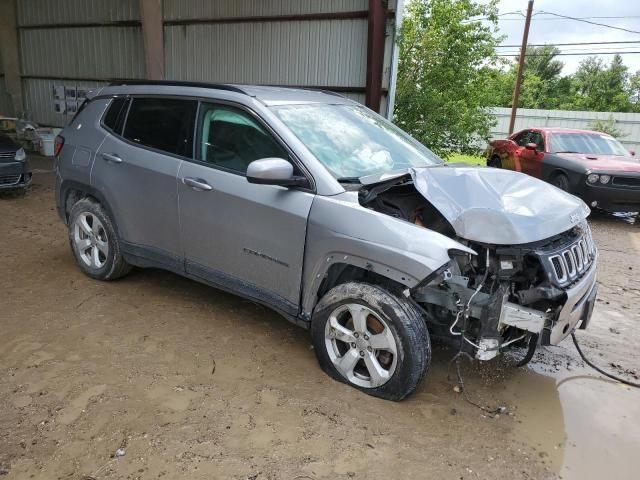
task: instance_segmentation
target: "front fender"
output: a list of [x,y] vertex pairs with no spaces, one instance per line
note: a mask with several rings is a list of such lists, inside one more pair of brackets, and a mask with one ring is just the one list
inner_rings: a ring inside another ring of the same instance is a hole
[[336,263],[348,264],[369,270],[411,288],[450,261],[449,250],[455,249],[475,255],[473,250],[439,233],[360,206],[354,191],[331,197],[317,196],[312,206],[308,224],[303,277],[302,307],[304,315],[310,315],[317,301],[317,292],[329,268]]

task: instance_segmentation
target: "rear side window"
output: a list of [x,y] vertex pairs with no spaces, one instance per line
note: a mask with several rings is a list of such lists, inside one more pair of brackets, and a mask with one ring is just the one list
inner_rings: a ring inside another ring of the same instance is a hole
[[134,98],[129,109],[123,135],[127,139],[135,143],[173,154],[190,157],[192,156],[193,134],[197,106],[197,102],[193,100],[188,100],[161,98]]
[[126,107],[128,99],[124,97],[116,97],[112,99],[103,120],[103,125],[117,134],[121,133],[122,126],[126,112]]

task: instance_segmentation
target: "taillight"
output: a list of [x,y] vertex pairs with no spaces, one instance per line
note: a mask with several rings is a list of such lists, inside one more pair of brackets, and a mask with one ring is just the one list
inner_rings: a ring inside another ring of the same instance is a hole
[[64,145],[65,141],[64,137],[61,135],[57,135],[55,139],[54,148],[54,156],[56,156],[57,157],[60,153]]

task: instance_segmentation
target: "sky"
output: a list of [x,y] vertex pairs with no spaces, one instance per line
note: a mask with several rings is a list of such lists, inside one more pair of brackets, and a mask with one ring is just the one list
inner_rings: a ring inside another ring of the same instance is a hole
[[[529,44],[617,41],[635,41],[639,43],[596,45],[560,46],[561,50],[571,53],[585,52],[626,51],[640,52],[640,33],[632,33],[542,14],[542,12],[550,12],[573,17],[623,17],[621,18],[588,18],[587,20],[640,32],[640,0],[534,0],[533,15],[529,35]],[[509,12],[520,11],[524,15],[527,8],[527,0],[499,0],[500,19],[498,24],[502,34],[507,36],[501,44],[508,45],[521,45],[525,17],[517,14],[501,15]],[[570,55],[557,57],[565,63],[563,74],[573,73],[581,60],[588,56]],[[623,60],[632,72],[640,70],[640,53],[622,55]],[[500,52],[509,53],[518,51],[519,47],[514,48],[499,48]],[[609,63],[613,54],[601,55]]]

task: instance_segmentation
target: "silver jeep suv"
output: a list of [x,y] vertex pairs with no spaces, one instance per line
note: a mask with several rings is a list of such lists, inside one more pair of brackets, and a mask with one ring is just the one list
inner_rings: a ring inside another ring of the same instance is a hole
[[351,100],[329,92],[270,87],[162,82],[131,82],[95,90],[57,140],[57,208],[68,227],[71,249],[79,267],[91,278],[110,281],[126,274],[132,266],[163,268],[269,306],[293,322],[310,330],[319,365],[332,377],[372,395],[398,401],[413,392],[429,367],[431,352],[430,336],[454,339],[461,350],[485,361],[512,346],[526,347],[531,354],[538,344],[557,344],[578,327],[586,328],[596,296],[596,251],[586,220],[589,210],[582,201],[542,181],[512,171],[444,165],[436,155],[383,118]]

